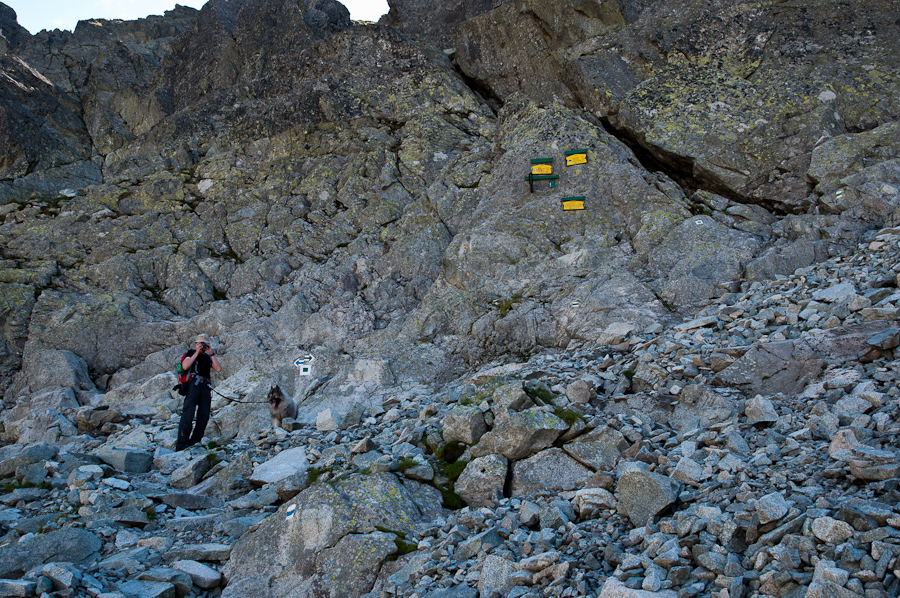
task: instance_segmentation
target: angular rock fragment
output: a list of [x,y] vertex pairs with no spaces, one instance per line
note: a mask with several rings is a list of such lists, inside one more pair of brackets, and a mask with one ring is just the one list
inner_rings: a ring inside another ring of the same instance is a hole
[[461,543],[454,554],[454,558],[461,561],[469,559],[492,548],[502,545],[503,541],[496,530],[488,530],[472,536]]
[[445,442],[462,442],[469,445],[477,443],[488,429],[483,414],[480,409],[474,406],[456,406],[443,417],[442,424],[442,435]]
[[699,419],[701,427],[707,427],[726,420],[736,413],[735,405],[732,401],[704,385],[696,384],[688,384],[679,396],[679,401],[669,419],[669,424],[676,429],[693,419]]
[[591,380],[577,380],[569,384],[566,388],[566,397],[572,402],[578,404],[585,404],[590,402],[590,400],[596,396],[593,383]]
[[536,407],[517,412],[501,413],[496,419],[493,429],[482,437],[479,443],[472,448],[472,455],[476,457],[494,453],[501,454],[512,460],[522,459],[534,454],[551,445],[570,426],[546,408]]
[[573,501],[573,505],[575,510],[581,520],[592,519],[598,517],[600,512],[609,509],[615,509],[617,502],[615,496],[610,492],[602,488],[587,488],[576,491]]
[[748,423],[753,424],[769,424],[778,421],[778,414],[772,401],[768,400],[761,396],[757,395],[747,403],[745,413]]
[[[359,550],[350,550],[350,544],[345,546],[341,578],[348,580],[366,580],[371,585],[376,567],[385,556],[396,549],[395,534],[386,533],[376,536],[376,527],[406,534],[412,533],[415,527],[440,512],[440,494],[409,480],[402,483],[391,473],[364,475],[356,475],[331,483],[320,482],[303,491],[263,522],[257,530],[252,532],[233,545],[230,557],[222,573],[230,581],[221,595],[227,598],[257,594],[271,587],[276,595],[282,595],[300,583],[320,583],[327,572],[317,570],[317,555],[323,546],[336,546],[343,537],[350,543],[354,534],[362,534]],[[309,563],[296,575],[282,575],[289,563]],[[369,548],[373,550],[370,557],[362,558]],[[284,554],[286,559],[272,557],[276,554]],[[328,553],[335,558],[339,555],[333,550]]]
[[783,341],[755,345],[730,366],[718,373],[717,378],[721,383],[763,395],[779,393],[791,394],[801,392],[809,382],[817,378],[824,369],[825,362],[808,343],[797,341]]
[[491,554],[486,557],[484,563],[478,585],[479,595],[484,596],[491,596],[498,592],[501,595],[506,595],[515,585],[511,576],[519,570],[519,564],[496,555]]
[[853,536],[854,530],[850,525],[843,521],[836,520],[830,517],[825,516],[814,519],[811,524],[811,530],[815,537],[825,542],[833,544],[838,544]]
[[197,586],[204,589],[209,589],[219,586],[222,580],[222,577],[220,572],[202,563],[191,560],[181,560],[171,563],[171,568],[181,571],[190,575],[192,583]]
[[106,463],[122,472],[135,473],[144,473],[149,472],[152,467],[153,461],[153,455],[145,451],[123,448],[112,448],[104,447],[98,451],[98,456]]
[[454,488],[457,494],[470,506],[492,506],[498,497],[502,497],[508,469],[508,460],[501,455],[489,455],[477,458],[468,463],[456,482]]
[[681,457],[675,467],[671,474],[672,478],[688,484],[697,484],[705,477],[703,467],[695,461],[687,457]]
[[170,480],[170,484],[173,488],[182,489],[190,488],[201,482],[206,473],[210,470],[211,465],[209,455],[202,455],[191,460],[171,473]]
[[499,416],[499,414],[505,411],[510,411],[515,412],[531,408],[535,406],[534,402],[524,390],[522,384],[518,383],[502,385],[495,390],[491,397],[495,414]]
[[858,479],[865,481],[880,481],[900,477],[900,456],[895,452],[877,449],[862,444],[849,448],[849,463],[850,473]]
[[760,523],[764,525],[772,521],[778,520],[784,517],[788,513],[790,506],[781,493],[773,492],[758,499],[755,504],[756,512],[759,518]]
[[577,461],[573,459],[560,449],[552,448],[541,452],[527,459],[515,463],[513,467],[511,490],[511,496],[525,496],[541,490],[548,491],[560,491],[571,490],[583,486],[593,473]]
[[249,479],[252,483],[260,485],[277,482],[300,472],[305,472],[309,465],[304,447],[295,447],[281,452],[265,462],[255,467]]
[[649,591],[641,589],[634,589],[624,584],[615,577],[610,577],[604,584],[598,598],[677,598],[677,593],[671,590]]
[[618,508],[625,515],[637,526],[643,526],[651,522],[653,517],[673,503],[676,499],[677,483],[669,477],[639,469],[632,469],[623,473],[619,478],[616,489],[619,499]]
[[9,545],[0,546],[0,578],[11,578],[20,576],[34,567],[47,562],[67,562],[78,564],[86,562],[98,556],[103,543],[92,533],[84,529],[66,528],[61,530],[36,535],[31,538]]
[[340,429],[342,421],[342,419],[336,411],[332,409],[326,409],[317,413],[316,422],[316,429],[320,431],[332,431]]
[[608,470],[613,468],[620,455],[628,448],[629,444],[627,440],[619,431],[607,426],[603,426],[580,436],[563,446],[563,450],[578,461],[595,470]]
[[138,580],[131,580],[118,584],[118,588],[125,596],[137,596],[151,598],[174,598],[176,594],[174,585],[166,582]]

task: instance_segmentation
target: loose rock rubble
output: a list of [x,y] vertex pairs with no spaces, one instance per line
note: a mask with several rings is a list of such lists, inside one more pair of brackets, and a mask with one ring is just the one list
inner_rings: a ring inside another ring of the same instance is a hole
[[[284,427],[218,445],[214,439],[183,452],[172,452],[177,420],[133,417],[126,422],[113,408],[49,408],[32,415],[62,422],[55,437],[0,447],[0,473],[7,483],[0,512],[0,596],[234,596],[255,593],[253,552],[286,538],[310,544],[316,556],[338,541],[378,546],[381,556],[339,569],[366,581],[350,588],[316,570],[292,573],[298,582],[315,579],[326,595],[425,598],[470,597],[797,597],[884,598],[900,595],[900,453],[898,328],[900,231],[886,228],[853,251],[778,280],[747,284],[744,292],[726,295],[692,320],[668,329],[607,331],[604,345],[538,355],[524,363],[496,364],[441,388],[384,389],[381,407],[318,414],[310,425],[287,419]],[[317,518],[317,534],[337,534],[324,546],[311,541],[308,529],[285,528],[296,517],[303,521],[330,498],[361,492],[353,510],[375,495],[377,486],[385,496],[409,492],[408,502],[353,515],[374,524],[351,534]],[[741,361],[754,351],[785,343],[805,343],[809,350],[781,352],[780,372],[816,371],[796,392],[764,392],[766,373],[740,370]],[[25,414],[8,407],[3,424],[25,430]]]

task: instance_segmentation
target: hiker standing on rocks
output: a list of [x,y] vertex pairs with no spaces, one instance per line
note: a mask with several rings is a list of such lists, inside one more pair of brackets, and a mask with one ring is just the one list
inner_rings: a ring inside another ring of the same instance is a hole
[[[184,401],[183,410],[180,421],[176,446],[177,451],[183,450],[201,441],[209,419],[211,410],[211,369],[220,372],[221,368],[215,355],[215,351],[211,347],[209,337],[205,334],[199,334],[196,339],[195,348],[188,351],[182,361],[182,369],[192,372],[187,383],[189,388]],[[196,425],[191,429],[196,411]]]

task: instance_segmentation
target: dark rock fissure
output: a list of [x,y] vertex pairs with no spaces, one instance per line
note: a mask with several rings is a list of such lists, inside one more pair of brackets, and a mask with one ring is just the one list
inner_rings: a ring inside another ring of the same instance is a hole
[[699,190],[706,191],[717,194],[737,203],[754,203],[749,199],[714,181],[698,177],[694,171],[694,162],[691,158],[664,151],[660,148],[648,148],[636,133],[625,128],[615,127],[606,116],[598,119],[604,129],[631,149],[637,159],[644,168],[651,172],[661,172],[681,187],[685,195],[689,197]]
[[514,477],[513,473],[515,468],[514,465],[516,464],[512,461],[510,461],[507,468],[506,475],[503,488],[503,496],[506,498],[510,498],[513,496],[512,489],[513,481]]
[[491,109],[495,116],[504,105],[504,100],[495,93],[490,85],[466,74],[455,60],[452,60],[452,65],[456,73],[469,89],[474,92],[476,96],[483,100],[486,105]]

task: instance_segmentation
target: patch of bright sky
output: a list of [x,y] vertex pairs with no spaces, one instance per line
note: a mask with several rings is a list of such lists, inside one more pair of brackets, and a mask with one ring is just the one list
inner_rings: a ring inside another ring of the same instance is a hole
[[[19,24],[33,34],[45,29],[63,29],[73,31],[78,21],[98,18],[131,20],[143,18],[149,15],[162,15],[165,11],[174,8],[176,0],[0,0],[15,10]],[[376,21],[384,14],[388,12],[387,0],[343,0],[342,3],[349,9],[352,20]],[[178,0],[178,4],[200,9],[207,0]]]

